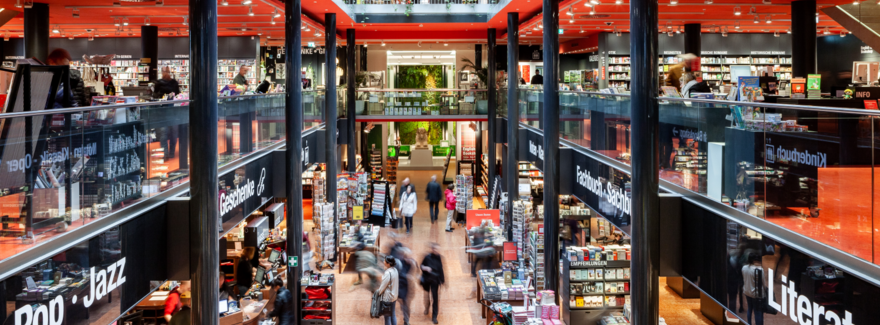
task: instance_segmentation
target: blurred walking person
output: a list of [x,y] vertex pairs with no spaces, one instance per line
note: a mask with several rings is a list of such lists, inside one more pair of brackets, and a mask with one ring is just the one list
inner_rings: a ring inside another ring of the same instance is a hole
[[424,314],[427,315],[430,305],[432,313],[432,320],[434,324],[438,324],[438,315],[439,287],[445,283],[445,279],[442,258],[438,250],[438,244],[431,243],[429,253],[423,259],[420,266],[422,275],[420,283],[425,291],[425,309]]
[[[743,289],[743,293],[746,297],[747,307],[746,321],[754,325],[763,325],[763,312],[762,307],[766,298],[764,288],[765,284],[763,268],[761,264],[761,257],[755,253],[748,254],[748,264],[742,267],[742,274],[744,282]],[[751,320],[754,312],[754,324]]]
[[389,254],[395,258],[399,276],[399,282],[398,301],[400,301],[400,307],[404,320],[404,325],[409,325],[410,313],[410,305],[412,293],[409,289],[411,287],[410,284],[411,271],[415,263],[411,256],[411,252],[409,248],[404,247],[402,243],[396,241]]

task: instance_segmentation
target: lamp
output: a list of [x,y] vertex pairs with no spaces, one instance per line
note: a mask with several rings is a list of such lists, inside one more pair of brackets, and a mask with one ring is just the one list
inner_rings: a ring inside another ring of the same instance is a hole
[[736,6],[734,9],[734,15],[738,16],[741,15],[741,10],[739,6]]
[[123,18],[123,22],[122,20],[124,26],[128,26],[129,25],[129,21],[128,18]]
[[765,19],[766,23],[770,24],[771,22],[772,24],[772,20],[771,15],[766,15]]
[[144,23],[146,26],[150,26],[151,25],[150,18],[148,17],[146,17],[144,21]]
[[278,12],[277,8],[275,9],[274,9],[273,13],[273,17],[276,18],[280,17],[282,15]]
[[254,16],[253,8],[252,6],[248,6],[248,16]]
[[78,18],[80,17],[80,13],[78,9],[77,8],[73,8],[73,9],[72,17],[74,18]]
[[58,34],[56,33],[60,33],[59,28],[58,30],[58,25],[55,25],[52,31],[52,32]]

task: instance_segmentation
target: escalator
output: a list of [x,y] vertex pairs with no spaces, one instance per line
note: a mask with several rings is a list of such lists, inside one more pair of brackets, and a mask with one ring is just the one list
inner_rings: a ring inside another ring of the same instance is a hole
[[873,1],[864,1],[857,5],[853,4],[841,5],[821,9],[822,12],[829,16],[863,42],[875,50],[880,50],[880,3]]

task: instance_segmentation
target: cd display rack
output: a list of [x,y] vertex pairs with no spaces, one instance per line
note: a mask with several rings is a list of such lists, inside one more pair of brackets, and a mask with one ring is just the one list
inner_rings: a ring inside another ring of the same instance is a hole
[[473,209],[473,176],[467,175],[457,175],[455,182],[455,189],[454,193],[456,197],[456,211],[460,213],[466,213],[466,210],[470,210]]

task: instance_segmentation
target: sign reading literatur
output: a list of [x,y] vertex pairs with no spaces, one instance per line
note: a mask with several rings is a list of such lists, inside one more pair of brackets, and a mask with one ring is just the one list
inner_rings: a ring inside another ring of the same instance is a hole
[[220,214],[223,222],[230,220],[235,217],[244,217],[259,207],[274,196],[272,182],[274,178],[271,174],[272,170],[272,155],[266,155],[240,168],[219,177],[219,204]]

